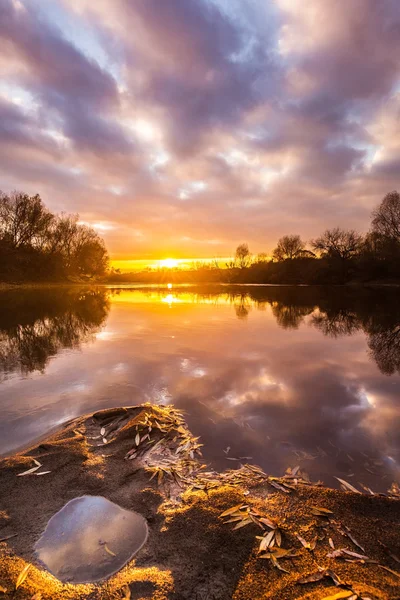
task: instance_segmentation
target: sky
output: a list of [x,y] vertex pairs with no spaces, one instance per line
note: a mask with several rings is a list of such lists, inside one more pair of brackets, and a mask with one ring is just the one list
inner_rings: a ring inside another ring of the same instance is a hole
[[400,187],[400,2],[394,0],[95,0],[0,0],[0,188],[6,192],[16,189],[39,194],[52,211],[76,213],[104,237],[113,261],[138,260],[152,262],[168,258],[230,257],[239,243],[248,242],[251,252],[271,252],[280,236],[299,233],[306,241],[336,225],[368,231],[371,212],[387,192]]

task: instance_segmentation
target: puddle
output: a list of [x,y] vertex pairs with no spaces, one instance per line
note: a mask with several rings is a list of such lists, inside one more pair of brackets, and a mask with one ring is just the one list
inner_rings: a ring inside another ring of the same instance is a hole
[[126,510],[101,496],[84,496],[73,499],[69,502],[49,520],[47,527],[35,546],[38,558],[53,575],[63,582],[78,583],[89,583],[99,581],[107,578],[122,568],[140,549],[147,540],[148,531],[147,522],[140,514]]

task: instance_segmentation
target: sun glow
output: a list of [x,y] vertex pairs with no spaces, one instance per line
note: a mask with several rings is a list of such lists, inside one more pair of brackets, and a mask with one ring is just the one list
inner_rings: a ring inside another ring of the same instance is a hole
[[176,268],[178,266],[179,262],[178,260],[170,258],[165,259],[161,260],[159,262],[160,267],[172,268]]

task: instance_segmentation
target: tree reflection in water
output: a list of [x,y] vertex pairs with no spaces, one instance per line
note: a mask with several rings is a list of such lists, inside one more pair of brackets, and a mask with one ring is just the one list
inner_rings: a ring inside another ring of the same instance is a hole
[[238,318],[242,319],[247,317],[253,305],[263,311],[268,303],[279,326],[285,329],[298,329],[300,325],[307,322],[326,336],[336,338],[353,335],[359,332],[365,332],[371,356],[383,374],[391,375],[396,372],[400,373],[400,312],[399,293],[397,288],[362,288],[356,289],[319,287],[291,287],[279,286],[273,287],[256,288],[250,291],[231,291],[229,296]]
[[35,371],[44,371],[50,359],[63,349],[78,349],[83,342],[89,341],[105,322],[109,309],[106,291],[99,289],[54,288],[39,290],[23,290],[16,294],[14,290],[3,292],[0,297],[0,371],[6,376],[13,371],[25,374]]

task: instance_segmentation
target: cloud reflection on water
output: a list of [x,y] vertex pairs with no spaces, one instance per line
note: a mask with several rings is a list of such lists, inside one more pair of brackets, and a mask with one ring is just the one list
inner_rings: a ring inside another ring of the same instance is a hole
[[[189,426],[205,445],[204,457],[219,469],[236,466],[226,458],[248,456],[272,473],[281,473],[287,466],[301,463],[310,474],[331,484],[333,474],[355,482],[361,481],[375,489],[383,489],[398,472],[400,412],[398,406],[400,387],[400,314],[396,290],[354,290],[272,287],[216,290],[176,290],[160,291],[100,290],[96,299],[97,319],[89,310],[80,345],[52,347],[51,361],[31,363],[30,373],[14,359],[15,371],[0,387],[0,401],[4,417],[1,426],[1,448],[5,452],[37,437],[64,420],[99,408],[144,402],[171,403],[186,410]],[[13,328],[0,324],[1,332],[6,340],[0,363],[10,371],[9,361],[5,366],[1,360],[24,320],[21,312],[20,324],[16,313]],[[40,316],[41,321],[59,331],[60,313]],[[74,326],[76,315],[71,304],[68,322]],[[170,294],[180,302],[162,302]],[[30,313],[31,322],[36,326],[34,309]],[[103,326],[101,334],[87,335]],[[222,452],[230,445],[229,455]],[[37,356],[33,348],[28,356]]]

